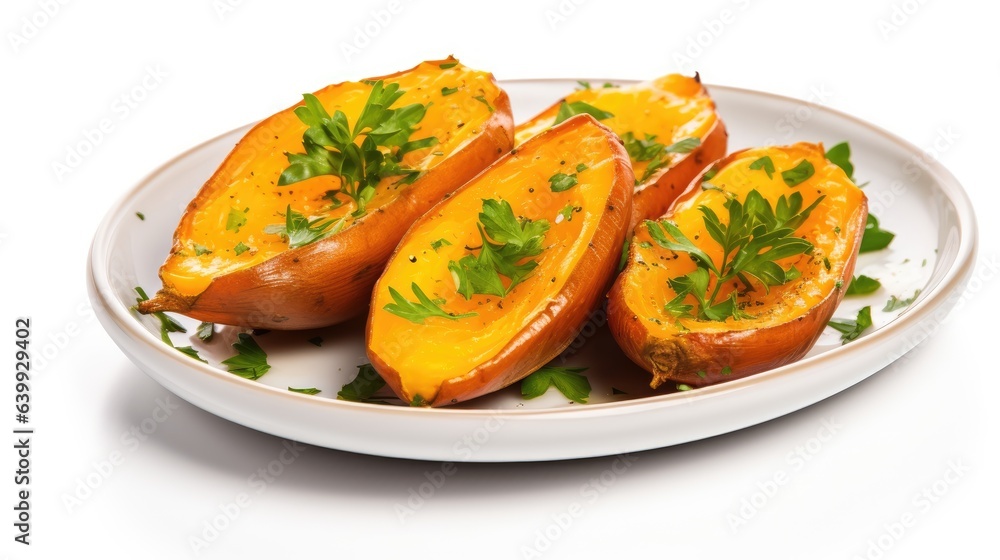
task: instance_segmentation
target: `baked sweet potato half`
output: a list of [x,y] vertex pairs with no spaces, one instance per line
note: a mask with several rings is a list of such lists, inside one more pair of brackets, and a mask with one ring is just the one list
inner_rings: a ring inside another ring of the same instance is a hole
[[463,66],[455,58],[421,63],[410,70],[357,82],[334,84],[305,97],[304,101],[258,123],[242,139],[190,203],[175,232],[172,250],[159,272],[164,288],[137,308],[142,312],[173,311],[204,321],[272,329],[302,329],[335,324],[365,311],[373,285],[388,257],[409,226],[425,212],[512,147],[513,125],[509,98],[489,74]]
[[391,388],[406,402],[436,406],[460,402],[500,389],[530,374],[564,350],[604,295],[614,275],[629,226],[634,177],[626,153],[615,134],[592,118],[581,114],[537,136],[505,156],[417,221],[398,245],[373,292],[366,332],[367,356]]
[[659,221],[647,221],[635,228],[626,267],[609,294],[609,322],[613,335],[628,357],[653,374],[652,387],[671,382],[697,387],[743,377],[798,360],[812,347],[841,300],[853,273],[867,216],[867,198],[841,168],[827,160],[821,145],[801,143],[789,146],[748,149],[727,156],[698,177]]
[[692,180],[707,164],[724,156],[727,149],[727,130],[715,110],[715,104],[697,76],[693,78],[672,73],[652,81],[621,87],[599,86],[582,83],[584,87],[575,91],[516,128],[514,144],[521,144],[532,136],[577,113],[589,113],[621,137],[629,154],[636,178],[633,206],[634,225],[640,221],[661,216]]

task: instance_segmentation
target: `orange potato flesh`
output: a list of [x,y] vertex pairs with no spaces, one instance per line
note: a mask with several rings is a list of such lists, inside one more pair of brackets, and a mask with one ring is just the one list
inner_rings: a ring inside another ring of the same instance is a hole
[[[239,301],[239,292],[269,286],[284,293],[257,293],[252,297],[276,302],[278,307],[286,307],[307,279],[296,278],[295,267],[283,266],[307,255],[314,260],[300,274],[364,273],[360,270],[341,269],[348,258],[372,267],[379,267],[413,219],[511,147],[512,123],[508,98],[489,74],[471,69],[452,59],[423,62],[413,69],[379,79],[398,84],[404,95],[392,105],[395,109],[412,103],[431,104],[410,140],[434,136],[439,142],[431,147],[409,152],[403,157],[402,166],[427,171],[411,185],[399,184],[400,176],[382,178],[364,216],[356,218],[349,216],[357,207],[350,197],[340,194],[341,206],[335,208],[324,196],[339,187],[340,179],[329,174],[278,187],[278,178],[289,163],[285,153],[303,153],[302,135],[307,128],[292,111],[302,103],[260,121],[238,144],[191,203],[175,232],[172,251],[159,272],[165,288],[156,297],[139,308],[143,311],[177,311],[198,318],[232,324],[273,328],[306,328],[334,323],[364,310],[353,297],[359,291],[365,300],[375,274],[360,278],[363,290],[333,285],[327,294],[317,286],[313,304],[280,315],[242,309],[253,302]],[[287,240],[280,235],[263,231],[268,225],[283,224],[287,207],[312,219],[345,219],[341,232],[301,248],[289,249]],[[345,112],[352,127],[372,88],[368,82],[346,82],[326,87],[314,94],[331,116],[337,109]],[[226,227],[231,211],[245,211],[246,223],[237,229]],[[346,242],[362,224],[371,226],[364,244]],[[367,254],[352,255],[352,248],[364,245]],[[238,255],[236,248],[240,243],[245,250]],[[445,95],[444,87],[458,90]]]
[[[622,87],[602,87],[596,84],[591,88],[575,91],[526,122],[517,126],[515,133],[515,144],[519,145],[534,135],[552,126],[562,102],[584,102],[615,115],[600,122],[620,136],[630,132],[638,139],[645,139],[646,134],[656,135],[656,141],[666,146],[687,138],[699,138],[701,145],[688,154],[671,154],[670,162],[636,185],[633,203],[635,223],[660,216],[706,164],[725,156],[728,132],[715,111],[715,104],[697,77],[692,78],[672,73],[651,81]],[[641,180],[650,162],[631,160],[636,180]]]
[[[826,196],[795,233],[813,243],[813,252],[776,261],[785,269],[793,265],[802,272],[801,277],[767,290],[755,282],[753,291],[745,291],[739,283],[721,287],[719,302],[737,288],[740,308],[754,317],[739,320],[709,321],[676,317],[663,308],[676,295],[666,281],[693,271],[696,264],[685,254],[675,253],[656,244],[644,223],[635,229],[628,265],[609,294],[609,319],[616,339],[630,357],[653,374],[654,388],[667,380],[697,386],[738,378],[800,359],[811,347],[840,301],[851,278],[867,213],[866,198],[838,166],[826,161],[822,145],[800,143],[787,147],[757,148],[734,153],[712,167],[718,171],[710,182],[743,201],[751,190],[756,189],[774,206],[780,196],[800,192],[805,208],[821,196]],[[721,249],[705,228],[700,206],[711,208],[725,223],[729,223],[724,194],[715,190],[702,190],[700,176],[665,215],[717,263],[721,261]],[[791,169],[804,159],[813,164],[815,175],[796,187],[786,186],[780,172]],[[776,167],[772,179],[762,170],[750,170],[748,165],[764,156],[770,157]],[[693,295],[685,303],[695,302]]]
[[[628,167],[627,155],[613,134],[588,116],[575,116],[504,157],[418,221],[400,243],[374,290],[367,329],[369,358],[396,393],[408,403],[418,396],[434,407],[472,398],[512,383],[549,361],[570,343],[577,328],[600,299],[612,277],[628,225],[633,177]],[[536,270],[505,297],[474,295],[468,300],[458,293],[448,265],[482,244],[476,225],[484,199],[501,199],[510,203],[516,216],[550,222]],[[414,282],[432,298],[444,299],[442,306],[449,314],[478,313],[475,317],[452,320],[431,316],[420,325],[382,309],[392,301],[388,290],[391,285],[410,301],[416,301],[410,286]],[[577,173],[578,185],[562,192],[551,192],[549,178],[559,173]],[[558,213],[567,206],[577,209],[568,220]],[[441,238],[451,243],[434,249],[431,244]],[[588,167],[581,172],[575,171],[580,163]]]

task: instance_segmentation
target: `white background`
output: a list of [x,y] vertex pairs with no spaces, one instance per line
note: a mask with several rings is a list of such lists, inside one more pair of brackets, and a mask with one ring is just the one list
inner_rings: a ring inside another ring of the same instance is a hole
[[[13,450],[0,454],[3,551],[11,558],[65,558],[85,552],[111,558],[184,558],[194,555],[190,539],[243,491],[252,499],[200,555],[207,558],[443,556],[461,558],[521,558],[534,546],[547,558],[671,555],[680,558],[969,558],[996,551],[1000,416],[996,344],[998,236],[996,163],[1000,58],[996,3],[886,0],[815,3],[774,0],[670,2],[551,0],[494,3],[405,1],[373,37],[357,36],[390,2],[265,2],[261,0],[190,0],[159,3],[11,0],[0,6],[2,205],[0,232],[2,323],[12,333],[14,316],[32,316],[35,344],[60,346],[34,376],[33,524],[30,548],[13,542]],[[877,124],[930,151],[942,136],[956,139],[935,154],[967,188],[981,218],[979,264],[969,289],[948,322],[906,360],[831,399],[776,421],[710,440],[633,455],[626,469],[609,458],[542,464],[461,465],[429,499],[401,522],[397,510],[440,464],[377,458],[309,447],[262,489],[249,478],[284,449],[280,439],[229,423],[173,398],[179,407],[139,445],[124,445],[121,433],[153,416],[170,394],[133,367],[93,319],[85,293],[84,272],[89,240],[107,208],[148,172],[178,153],[213,136],[275,112],[328,83],[386,73],[450,53],[501,78],[540,77],[644,78],[697,68],[706,81],[809,99],[817,87],[831,93],[823,103]],[[53,169],[104,119],[113,126],[70,171]],[[75,508],[64,502],[89,475],[101,484]],[[0,411],[11,412],[13,382],[0,382]],[[115,452],[124,459],[111,473],[100,470]],[[121,98],[142,85],[147,86],[130,108]],[[581,514],[558,529],[574,503]]]

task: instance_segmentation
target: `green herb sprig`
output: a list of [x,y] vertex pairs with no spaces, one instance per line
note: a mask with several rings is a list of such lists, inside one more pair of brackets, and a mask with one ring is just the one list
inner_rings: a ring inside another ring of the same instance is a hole
[[280,235],[288,239],[289,249],[299,248],[339,232],[344,226],[345,218],[333,219],[316,218],[311,220],[302,214],[292,210],[289,204],[286,209],[284,224],[272,224],[264,227],[264,233]]
[[[482,241],[479,255],[466,255],[458,261],[450,261],[448,267],[452,274],[458,292],[468,299],[477,294],[505,297],[520,283],[527,279],[538,264],[536,260],[525,260],[539,255],[543,249],[544,236],[551,226],[547,220],[517,219],[508,201],[485,199],[477,225]],[[505,288],[500,276],[507,277],[511,283]]]
[[473,317],[477,315],[476,313],[450,314],[440,307],[445,303],[445,299],[430,299],[415,282],[411,284],[411,289],[417,298],[416,302],[409,301],[390,285],[389,292],[394,302],[385,305],[382,309],[415,323],[422,324],[428,317],[439,317],[451,320]]
[[383,177],[401,176],[400,183],[410,183],[420,176],[420,171],[403,167],[400,162],[406,153],[436,145],[439,141],[434,137],[409,140],[427,111],[428,105],[416,103],[396,108],[390,108],[404,93],[396,83],[386,84],[380,80],[372,83],[372,89],[362,110],[352,128],[344,111],[337,110],[331,117],[313,94],[304,94],[304,105],[295,109],[296,116],[309,127],[303,135],[304,153],[285,153],[290,165],[281,174],[278,185],[287,185],[322,175],[333,175],[341,180],[339,192],[353,199],[357,208],[351,216],[358,217],[365,215],[367,203],[374,197],[376,186]]
[[[757,190],[751,190],[742,204],[734,197],[728,197],[724,205],[730,220],[724,225],[714,211],[705,206],[699,207],[708,233],[721,248],[721,262],[716,263],[671,221],[646,221],[646,226],[654,242],[668,250],[687,253],[698,266],[692,273],[667,280],[677,296],[665,305],[665,311],[679,318],[695,318],[705,321],[723,321],[730,317],[736,320],[751,317],[738,308],[735,289],[727,300],[719,301],[718,296],[722,286],[737,279],[749,290],[754,288],[749,279],[753,278],[765,288],[783,284],[800,276],[800,271],[793,266],[784,270],[776,261],[812,251],[813,245],[809,241],[795,236],[795,232],[825,197],[821,196],[804,209],[802,194],[781,195],[774,208]],[[697,303],[697,309],[686,301],[691,295]]]
[[656,141],[657,135],[646,134],[644,139],[636,138],[633,132],[628,132],[621,136],[625,148],[633,162],[649,162],[641,177],[637,177],[634,184],[638,185],[643,183],[659,170],[670,163],[670,154],[677,153],[689,153],[701,145],[700,138],[694,137],[685,138],[668,146]]

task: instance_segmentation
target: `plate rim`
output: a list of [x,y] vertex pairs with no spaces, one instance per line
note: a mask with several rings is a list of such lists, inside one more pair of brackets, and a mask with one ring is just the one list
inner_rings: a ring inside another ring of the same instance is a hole
[[[946,298],[964,284],[975,264],[979,240],[977,222],[971,200],[957,178],[935,158],[921,158],[916,162],[934,178],[935,186],[954,204],[959,244],[950,263],[939,263],[932,272],[932,278],[940,267],[948,266],[938,282],[928,290],[907,311],[872,333],[849,344],[763,372],[735,380],[694,390],[576,407],[538,409],[466,408],[433,408],[375,405],[323,397],[320,402],[313,396],[295,393],[234,375],[214,366],[193,360],[169,347],[142,326],[129,309],[105,295],[115,293],[106,270],[110,265],[108,249],[118,226],[129,213],[125,211],[130,202],[146,189],[153,180],[178,162],[229,135],[253,126],[249,123],[214,136],[174,156],[145,175],[122,195],[108,210],[95,232],[88,256],[87,281],[92,303],[106,311],[108,317],[128,337],[155,349],[165,359],[194,372],[211,375],[239,390],[252,390],[302,403],[364,414],[387,415],[421,418],[431,415],[485,420],[498,417],[522,420],[564,419],[587,418],[639,413],[652,409],[690,405],[692,401],[717,398],[820,367],[822,363],[848,361],[852,356],[865,354],[896,334],[906,331],[949,302]],[[708,90],[763,97],[777,102],[805,104],[869,130],[913,155],[924,155],[923,149],[880,126],[831,107],[784,95],[734,86],[704,84]],[[507,84],[572,84],[581,78],[525,78],[496,80],[502,88]],[[594,78],[589,80],[629,84],[642,82],[634,79]],[[919,336],[900,356],[931,335],[921,330]]]

